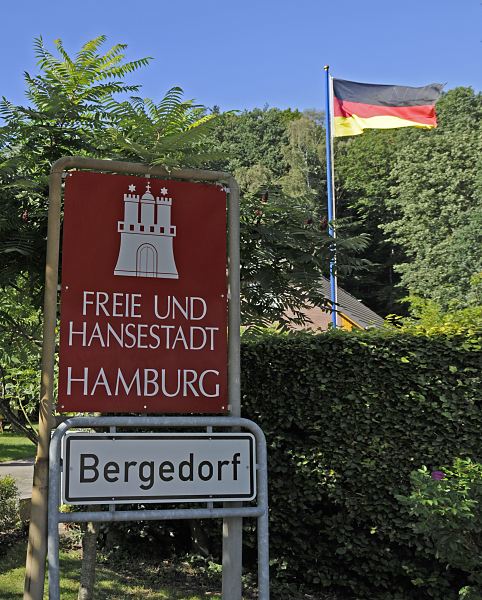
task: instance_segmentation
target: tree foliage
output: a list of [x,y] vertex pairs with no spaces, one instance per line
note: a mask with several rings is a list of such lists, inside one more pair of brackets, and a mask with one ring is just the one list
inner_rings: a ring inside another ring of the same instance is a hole
[[[327,275],[333,240],[327,234],[324,162],[324,138],[318,114],[301,114],[296,112],[265,108],[228,116],[220,120],[213,132],[213,145],[226,153],[226,158],[215,166],[233,172],[241,188],[241,253],[242,315],[244,325],[266,325],[275,321],[286,327],[290,321],[301,323],[305,322],[304,310],[309,304],[326,308],[327,300],[321,289],[321,275]],[[366,266],[367,261],[359,260],[358,253],[367,245],[367,236],[363,234],[353,235],[351,230],[339,227],[337,248],[339,272],[349,273]]]
[[0,287],[0,413],[14,428],[35,443],[38,439],[32,423],[37,415],[42,321],[41,311],[32,301],[31,281],[26,277],[20,274],[16,281],[7,286]]
[[[322,291],[321,277],[327,270],[331,254],[332,240],[325,231],[321,231],[317,222],[309,222],[306,217],[309,207],[298,199],[284,196],[275,185],[271,185],[268,192],[243,193],[241,207],[241,255],[250,258],[241,262],[241,296],[243,325],[268,325],[278,321],[282,326],[288,326],[290,322],[301,323],[307,322],[303,311],[306,307],[315,305],[327,309],[327,300]],[[362,236],[353,237],[347,235],[338,239],[338,267],[346,272],[362,267],[355,254],[365,245],[367,239]]]
[[225,157],[215,164],[218,168],[227,168],[238,177],[240,172],[244,169],[249,169],[256,165],[263,165],[275,179],[284,175],[288,166],[283,153],[283,148],[288,140],[287,124],[300,115],[297,111],[283,110],[265,107],[263,110],[258,108],[238,114],[222,114],[219,122],[212,135],[212,145]]
[[185,156],[188,163],[194,148],[206,134],[205,127],[211,119],[202,108],[182,99],[182,91],[175,87],[158,103],[135,96],[125,99],[126,95],[137,93],[140,86],[125,83],[125,78],[149,63],[150,58],[128,61],[125,56],[126,45],[118,44],[104,51],[106,36],[100,36],[83,45],[75,55],[69,55],[60,39],[55,42],[55,51],[51,52],[40,37],[35,41],[38,75],[25,74],[27,105],[15,106],[4,97],[0,104],[0,115],[4,122],[0,130],[0,288],[2,292],[0,329],[1,411],[15,427],[34,441],[37,435],[27,421],[38,400],[38,380],[41,319],[39,309],[41,304],[47,228],[48,176],[52,163],[64,155],[80,155],[98,158],[142,159],[148,162],[178,164]]
[[394,323],[403,330],[408,332],[426,335],[465,335],[469,336],[480,335],[482,331],[482,276],[477,276],[472,279],[473,295],[479,299],[473,305],[461,308],[455,304],[444,310],[435,300],[414,296],[410,296],[403,300],[410,304],[410,316],[404,317],[390,316],[389,321]]
[[12,281],[22,270],[36,275],[39,290],[44,261],[48,188],[47,179],[51,164],[64,155],[79,155],[101,158],[139,159],[149,163],[172,165],[191,162],[213,116],[206,114],[203,108],[183,99],[181,88],[172,88],[159,103],[136,96],[119,100],[117,96],[137,92],[140,86],[125,83],[126,76],[150,63],[149,57],[128,62],[125,58],[126,44],[117,44],[103,53],[102,48],[106,41],[105,36],[100,36],[83,45],[75,56],[69,56],[60,40],[55,41],[57,54],[50,53],[40,37],[34,43],[40,73],[35,76],[25,75],[27,106],[15,106],[3,97],[0,108],[4,124],[0,129],[0,252],[9,256],[0,264],[0,283]]
[[149,58],[126,62],[124,52],[126,45],[116,45],[103,54],[100,50],[106,39],[101,36],[84,44],[75,57],[70,57],[59,39],[55,42],[57,57],[46,48],[41,37],[35,41],[35,52],[40,73],[35,76],[25,73],[26,95],[30,103],[26,106],[15,106],[4,97],[0,105],[0,115],[5,123],[0,130],[0,252],[7,256],[0,262],[0,283],[8,283],[15,280],[19,272],[27,272],[36,279],[36,288],[40,292],[45,253],[46,223],[48,191],[48,176],[51,164],[64,155],[84,155],[100,157],[99,141],[110,120],[106,103],[114,93],[136,92],[138,86],[127,85],[123,79],[133,71],[147,64]]
[[[325,301],[318,284],[320,274],[328,262],[330,239],[306,216],[311,210],[309,193],[298,197],[283,190],[281,178],[289,170],[290,161],[288,124],[299,118],[299,113],[273,109],[257,110],[238,115],[209,113],[201,106],[184,99],[181,88],[172,88],[159,102],[139,96],[139,86],[125,82],[128,76],[149,64],[150,58],[127,61],[125,44],[118,44],[105,51],[106,36],[100,36],[83,45],[76,54],[69,54],[60,39],[55,41],[55,51],[50,51],[40,37],[34,43],[38,69],[35,75],[25,74],[27,105],[16,106],[3,97],[0,107],[3,124],[0,130],[0,285],[4,292],[0,363],[2,370],[2,411],[10,414],[10,420],[34,439],[35,432],[26,425],[37,389],[36,376],[39,366],[39,307],[41,303],[47,227],[48,175],[53,162],[66,155],[133,160],[168,166],[204,166],[231,170],[241,181],[243,196],[241,212],[243,319],[246,324],[287,323],[287,310],[292,312],[296,321],[303,320],[302,309],[307,302],[323,305]],[[340,250],[346,250],[346,267],[353,267],[351,251],[364,243],[363,238],[340,240]]]
[[288,140],[283,149],[283,155],[288,166],[287,171],[280,179],[283,192],[291,198],[303,198],[315,214],[325,213],[326,199],[326,174],[325,151],[325,134],[317,113],[303,113],[296,119],[291,120],[287,125]]
[[[286,327],[288,311],[298,323],[303,321],[303,308],[308,304],[325,305],[319,278],[327,273],[333,241],[327,236],[325,134],[320,113],[268,108],[221,114],[184,99],[181,88],[173,88],[159,101],[139,96],[139,86],[125,82],[128,76],[149,64],[149,58],[127,61],[125,44],[118,44],[106,50],[104,35],[85,43],[76,55],[70,55],[58,39],[52,53],[39,37],[34,44],[39,73],[25,76],[27,105],[17,107],[4,98],[0,105],[3,125],[0,129],[0,286],[15,295],[15,285],[27,295],[27,314],[40,305],[45,255],[48,173],[52,162],[67,154],[135,160],[170,166],[200,166],[233,172],[241,187],[242,312],[245,325],[264,325],[276,321]],[[408,293],[433,301],[443,311],[480,305],[480,293],[473,284],[481,270],[480,245],[482,184],[480,119],[482,112],[482,96],[465,87],[447,92],[438,104],[440,128],[430,132],[414,130],[370,131],[361,136],[336,140],[337,249],[340,284],[381,314],[404,311],[399,300]],[[21,338],[22,320],[15,317],[4,322]]]
[[482,571],[481,567],[482,549],[480,534],[482,527],[482,512],[480,508],[482,497],[482,464],[472,460],[456,457],[451,466],[441,466],[442,470],[430,471],[425,465],[411,474],[412,489],[409,495],[397,497],[403,506],[407,506],[414,518],[413,528],[415,532],[424,536],[429,543],[433,544],[437,557],[451,567],[458,569],[466,575],[469,585],[465,585],[458,591],[459,597],[468,600],[479,600],[482,596]]
[[394,271],[394,265],[402,259],[403,252],[390,241],[381,229],[381,225],[392,222],[394,212],[388,205],[390,187],[395,183],[392,172],[393,166],[407,138],[407,132],[400,130],[377,131],[372,129],[362,135],[335,141],[335,162],[336,192],[338,201],[337,215],[353,219],[355,231],[368,233],[370,241],[362,256],[369,257],[372,263],[371,269],[341,280],[341,285],[368,304],[372,309],[383,314],[398,312],[403,309],[400,304],[400,300],[406,293],[397,288],[400,278]]
[[206,149],[207,143],[207,136],[216,119],[216,114],[208,114],[203,106],[197,105],[191,100],[183,100],[183,90],[178,87],[171,88],[159,103],[147,98],[134,97],[129,100],[120,102],[113,100],[107,103],[111,123],[107,130],[104,143],[106,151],[122,159],[130,158],[149,164],[161,164],[168,167],[201,164],[212,158]]
[[[482,221],[482,190],[480,185],[482,138],[482,128],[480,117],[482,110],[482,95],[468,94],[468,90],[462,88],[448,92],[440,102],[442,118],[440,128],[419,137],[416,144],[406,144],[404,153],[398,157],[393,172],[396,182],[391,191],[391,198],[388,203],[396,215],[392,222],[383,224],[383,228],[391,240],[403,248],[406,259],[395,267],[401,275],[401,283],[414,294],[433,299],[446,308],[455,300],[462,306],[470,305],[471,278],[482,271],[481,241]],[[451,111],[467,103],[472,111],[462,119],[453,117]]]

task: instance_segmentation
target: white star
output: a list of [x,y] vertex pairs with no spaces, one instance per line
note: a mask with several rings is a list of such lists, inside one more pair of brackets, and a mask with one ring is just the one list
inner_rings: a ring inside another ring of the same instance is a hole
[[160,193],[165,196],[166,194],[167,196],[168,190],[168,189],[164,187],[162,189],[161,187]]
[[136,189],[135,185],[131,184],[128,188],[131,193],[135,191]]

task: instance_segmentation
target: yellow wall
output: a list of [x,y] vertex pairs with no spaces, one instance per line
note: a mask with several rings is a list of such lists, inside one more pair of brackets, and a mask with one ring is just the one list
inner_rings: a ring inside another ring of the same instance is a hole
[[339,323],[340,327],[348,331],[350,331],[353,329],[363,329],[363,327],[362,327],[342,313],[339,313],[338,320],[339,318]]

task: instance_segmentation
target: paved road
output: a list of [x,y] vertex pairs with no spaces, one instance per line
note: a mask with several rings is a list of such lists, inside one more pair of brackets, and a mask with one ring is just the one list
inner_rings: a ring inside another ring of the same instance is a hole
[[0,462],[0,476],[10,475],[15,478],[17,485],[20,499],[31,498],[34,458],[30,459],[21,459],[13,461],[4,462]]

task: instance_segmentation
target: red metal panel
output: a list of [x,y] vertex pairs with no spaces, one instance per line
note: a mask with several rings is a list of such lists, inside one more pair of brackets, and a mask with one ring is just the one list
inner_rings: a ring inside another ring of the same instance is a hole
[[69,175],[66,182],[62,251],[61,315],[58,408],[60,412],[211,413],[227,412],[227,290],[226,267],[226,195],[220,186],[131,176],[76,172]]

